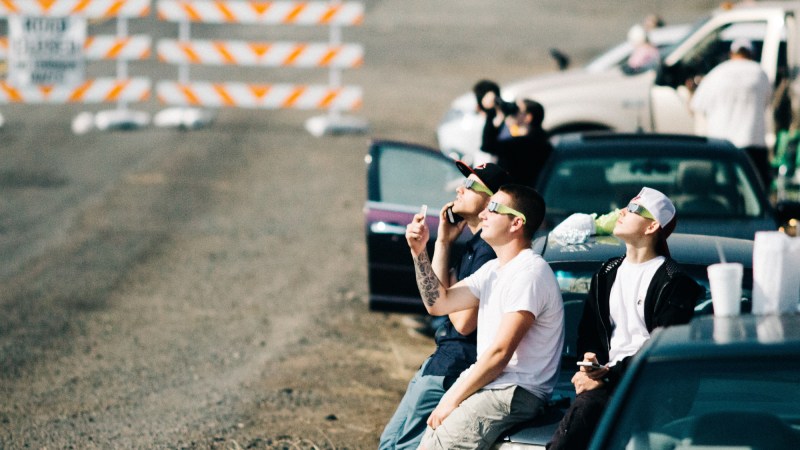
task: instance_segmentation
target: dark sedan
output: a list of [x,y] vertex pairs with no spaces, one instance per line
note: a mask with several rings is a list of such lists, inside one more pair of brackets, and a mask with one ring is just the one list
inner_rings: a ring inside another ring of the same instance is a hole
[[[544,169],[539,189],[547,201],[548,223],[542,234],[571,212],[602,213],[624,206],[645,185],[664,190],[678,202],[678,232],[753,238],[756,230],[777,230],[775,211],[769,204],[746,155],[726,142],[685,136],[633,135],[576,135],[557,140],[551,160]],[[443,205],[455,197],[455,188],[464,179],[452,160],[434,149],[423,146],[391,141],[373,141],[367,156],[367,202],[364,208],[369,287],[369,304],[372,309],[423,312],[416,285],[411,257],[404,236],[405,228],[422,204],[429,205],[427,222],[434,235],[438,224],[438,213]],[[696,167],[713,169],[715,188],[706,190],[727,200],[728,213],[719,213],[709,204],[703,206],[700,199],[691,199],[691,175]]]
[[554,152],[541,173],[537,188],[547,202],[547,222],[544,228],[551,228],[574,212],[601,214],[624,206],[645,186],[660,190],[672,199],[678,211],[677,232],[753,239],[756,231],[775,230],[792,216],[796,217],[799,209],[797,202],[780,202],[775,209],[770,205],[768,194],[747,155],[728,141],[681,135],[593,133],[560,136],[554,139]]
[[602,419],[590,448],[598,450],[651,449],[749,449],[794,450],[800,447],[800,314],[767,316],[746,315],[732,318],[707,317],[697,318],[690,324],[666,329],[656,333],[631,364]]
[[[583,308],[583,304],[593,275],[605,260],[625,254],[625,246],[618,238],[611,236],[591,237],[583,244],[564,244],[548,236],[534,240],[533,249],[547,260],[555,274],[560,286],[564,303],[565,319],[565,345],[563,350],[561,376],[553,397],[555,406],[545,416],[530,424],[523,425],[504,438],[496,447],[503,450],[543,448],[555,429],[565,407],[574,396],[574,388],[570,380],[576,369],[575,363],[579,359],[576,353],[577,327]],[[751,309],[752,281],[752,259],[753,241],[733,238],[715,237],[675,233],[667,239],[672,257],[679,262],[684,270],[706,289],[706,295],[696,304],[695,315],[707,315],[713,313],[707,276],[707,266],[719,261],[720,248],[727,262],[740,262],[744,268],[741,310],[748,313]]]

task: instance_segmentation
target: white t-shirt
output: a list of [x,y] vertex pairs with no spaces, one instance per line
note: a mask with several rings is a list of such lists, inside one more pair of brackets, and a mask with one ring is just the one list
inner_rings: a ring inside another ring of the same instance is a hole
[[556,277],[545,260],[527,248],[501,268],[497,259],[489,261],[464,281],[474,295],[480,299],[478,318],[477,353],[479,359],[494,341],[504,314],[519,311],[530,311],[535,317],[534,323],[524,336],[502,374],[484,388],[501,388],[516,384],[542,399],[548,399],[557,381],[564,338],[564,322],[563,303]]
[[635,264],[625,259],[619,266],[615,280],[610,292],[609,305],[613,329],[610,343],[609,364],[611,367],[621,360],[636,353],[650,337],[644,318],[644,303],[647,291],[655,273],[665,260],[664,256],[659,256],[643,263]]
[[703,114],[706,120],[707,134],[710,137],[726,139],[741,148],[753,146],[766,147],[765,111],[771,101],[772,89],[768,77],[756,61],[741,59],[732,59],[719,64],[702,79],[693,96],[691,103],[692,110]]

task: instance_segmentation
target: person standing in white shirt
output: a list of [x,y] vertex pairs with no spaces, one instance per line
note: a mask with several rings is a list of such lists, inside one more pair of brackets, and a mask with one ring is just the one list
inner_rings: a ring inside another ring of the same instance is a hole
[[730,58],[713,69],[701,80],[693,95],[690,105],[693,112],[705,121],[705,132],[709,137],[727,139],[736,146],[745,150],[753,161],[768,190],[772,179],[765,138],[766,132],[766,112],[772,100],[772,87],[768,77],[758,62],[753,60],[754,50],[752,43],[745,39],[735,39],[731,45]]

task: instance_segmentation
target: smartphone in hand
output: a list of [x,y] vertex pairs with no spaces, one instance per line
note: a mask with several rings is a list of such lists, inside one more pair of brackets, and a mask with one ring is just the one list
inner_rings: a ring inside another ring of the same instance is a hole
[[586,369],[589,370],[593,370],[602,368],[603,366],[598,363],[592,362],[582,361],[578,361],[576,364],[579,366],[588,368]]
[[447,220],[449,223],[454,225],[464,220],[463,217],[457,214],[452,211],[452,207],[448,207],[446,210],[446,216]]

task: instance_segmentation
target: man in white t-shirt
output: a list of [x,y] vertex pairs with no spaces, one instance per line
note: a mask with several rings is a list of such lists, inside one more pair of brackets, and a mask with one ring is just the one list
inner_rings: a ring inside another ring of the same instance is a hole
[[611,394],[624,373],[631,359],[649,338],[654,329],[689,322],[692,318],[695,302],[705,291],[671,259],[666,241],[676,225],[676,210],[671,201],[661,192],[645,187],[620,213],[612,233],[626,243],[626,255],[608,260],[593,277],[578,330],[577,352],[584,355],[583,363],[596,364],[600,368],[582,367],[572,378],[577,395],[558,427],[547,449],[554,450],[586,448]]
[[705,133],[710,137],[727,139],[737,147],[744,149],[753,161],[767,188],[769,188],[771,177],[765,138],[766,132],[766,112],[772,97],[772,87],[768,77],[758,62],[753,60],[754,50],[752,43],[746,39],[735,39],[731,45],[730,58],[717,66],[704,76],[693,95],[690,108],[705,121]]
[[549,399],[557,380],[564,337],[563,303],[556,278],[546,261],[531,250],[531,238],[544,218],[545,204],[541,196],[528,186],[503,185],[491,198],[488,206],[481,214],[481,236],[495,251],[497,258],[486,263],[474,274],[445,289],[436,276],[426,250],[429,232],[420,214],[407,227],[406,236],[415,264],[418,286],[426,309],[433,315],[441,315],[478,306],[477,362],[465,371],[443,397],[427,421],[428,428],[419,447],[425,449],[454,448],[489,448],[503,431],[518,423],[534,418]]

